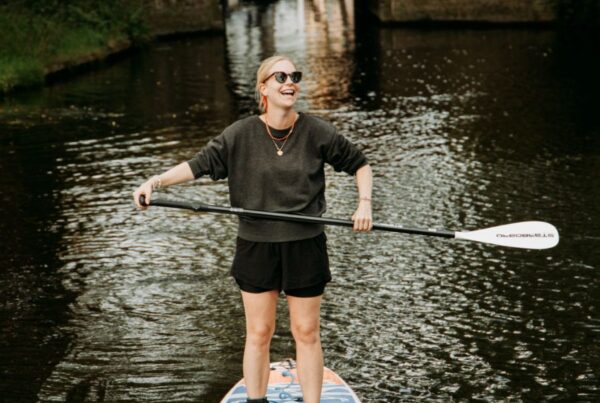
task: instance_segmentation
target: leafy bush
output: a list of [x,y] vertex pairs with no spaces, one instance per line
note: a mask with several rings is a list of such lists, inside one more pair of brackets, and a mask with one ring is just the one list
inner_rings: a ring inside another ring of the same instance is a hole
[[7,91],[18,85],[29,85],[42,82],[47,67],[56,63],[67,63],[84,55],[104,49],[111,44],[127,41],[134,42],[145,40],[149,32],[143,21],[143,0],[105,0],[101,1],[83,0],[0,0],[0,26],[2,30],[0,37],[0,92]]

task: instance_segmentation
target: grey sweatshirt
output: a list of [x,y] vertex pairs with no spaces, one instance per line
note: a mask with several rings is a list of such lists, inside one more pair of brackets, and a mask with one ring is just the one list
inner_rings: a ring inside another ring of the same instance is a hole
[[[218,136],[212,140],[188,162],[195,178],[208,174],[213,180],[228,179],[231,206],[247,209],[320,216],[326,211],[324,165],[329,162],[337,172],[343,171],[351,175],[368,162],[364,155],[329,123],[320,118],[300,113],[293,132],[283,147],[283,155],[279,156],[262,120],[256,115],[239,120],[228,127]],[[249,241],[264,242],[283,242],[311,238],[323,232],[323,225],[275,221],[240,217],[238,236]],[[271,129],[273,136],[282,132]]]

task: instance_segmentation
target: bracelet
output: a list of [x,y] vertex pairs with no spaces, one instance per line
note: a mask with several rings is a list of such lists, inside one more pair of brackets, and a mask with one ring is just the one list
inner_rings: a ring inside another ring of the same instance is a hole
[[154,190],[158,189],[162,187],[162,182],[160,178],[160,176],[156,175],[151,178],[151,182],[152,190]]
[[364,197],[360,197],[359,200],[362,201],[366,201],[371,202],[371,198],[366,196],[362,196]]

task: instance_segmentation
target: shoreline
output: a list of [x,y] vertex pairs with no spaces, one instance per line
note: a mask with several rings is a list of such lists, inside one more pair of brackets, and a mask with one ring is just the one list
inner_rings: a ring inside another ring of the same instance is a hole
[[107,59],[129,51],[135,47],[131,40],[122,40],[109,44],[107,47],[92,51],[77,58],[71,59],[67,59],[63,61],[57,61],[47,66],[44,70],[44,81],[53,76],[60,75],[68,70],[77,70],[84,67]]
[[89,70],[95,65],[127,53],[132,51],[137,47],[131,40],[122,40],[116,41],[105,47],[96,49],[77,57],[58,59],[50,63],[44,67],[40,78],[34,82],[23,80],[17,80],[13,83],[9,85],[0,84],[0,100],[22,90],[26,90],[43,86],[53,81]]
[[191,31],[179,31],[157,35],[143,42],[121,41],[112,46],[89,53],[76,60],[71,60],[60,63],[56,63],[45,70],[43,81],[36,85],[15,86],[11,91],[3,93],[0,88],[0,100],[5,96],[9,95],[15,91],[30,89],[50,84],[56,81],[69,78],[75,75],[80,74],[95,68],[95,66],[126,56],[130,53],[135,51],[148,44],[159,41],[166,41],[188,37],[198,36],[221,35],[220,31],[212,29],[207,30]]
[[0,42],[0,100],[20,91],[40,87],[58,79],[62,79],[85,71],[110,59],[126,54],[147,44],[168,37],[222,33],[224,29],[221,9],[216,0],[210,0],[194,5],[182,3],[170,8],[160,5],[151,5],[141,0],[119,1],[93,8],[82,0],[66,6],[61,3],[52,4],[46,8],[43,1],[31,3],[37,6],[29,9],[14,1],[0,6],[0,25],[4,27]]
[[[30,40],[14,27],[21,28],[18,18],[41,18],[17,9],[10,12],[4,21],[13,22],[10,17],[15,17],[16,22],[13,27],[8,27],[8,43],[12,47],[0,54],[0,100],[19,91],[43,86],[56,80],[64,79],[90,69],[104,61],[126,54],[155,41],[199,35],[224,34],[223,20],[218,24],[213,21],[195,27],[168,25],[159,27],[159,22],[137,16],[109,31],[96,31],[93,26],[76,28],[67,23],[60,23],[58,19],[49,15],[50,23],[46,27],[40,19],[34,20],[32,31],[34,38]],[[597,33],[600,29],[599,25],[566,25],[557,20],[547,21],[513,22],[425,19],[420,19],[401,21],[382,21],[372,12],[367,12],[366,19],[382,28],[401,28],[419,30],[476,30],[501,29],[572,31],[591,31]],[[26,48],[37,42],[35,36],[46,42],[29,54],[21,51]],[[71,43],[73,35],[81,34],[80,43]],[[8,9],[1,6],[0,12]],[[36,22],[43,27],[35,26]]]

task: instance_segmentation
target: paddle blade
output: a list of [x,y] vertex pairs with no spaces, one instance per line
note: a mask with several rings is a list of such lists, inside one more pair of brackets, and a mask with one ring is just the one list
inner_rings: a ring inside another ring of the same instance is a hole
[[557,245],[559,241],[559,234],[555,227],[549,223],[537,221],[529,221],[503,225],[480,230],[465,232],[455,232],[455,238],[469,240],[485,243],[517,248],[534,249],[546,249],[551,248]]

